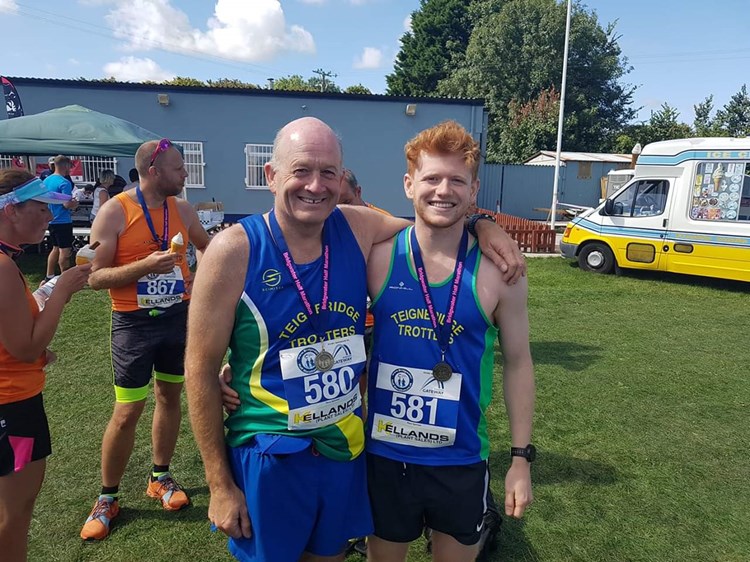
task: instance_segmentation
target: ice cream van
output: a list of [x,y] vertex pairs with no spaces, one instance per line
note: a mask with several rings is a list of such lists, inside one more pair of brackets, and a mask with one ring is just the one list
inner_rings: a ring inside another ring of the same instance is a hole
[[638,158],[633,179],[595,208],[577,216],[567,226],[560,244],[562,256],[577,260],[582,269],[607,274],[617,268],[648,269],[750,282],[750,137],[744,138],[700,138],[664,141],[647,145]]

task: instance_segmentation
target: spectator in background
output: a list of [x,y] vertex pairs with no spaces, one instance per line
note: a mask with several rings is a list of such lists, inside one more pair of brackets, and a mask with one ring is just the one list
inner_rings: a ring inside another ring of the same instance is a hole
[[339,200],[339,204],[346,204],[360,206],[365,206],[387,215],[391,215],[388,212],[364,201],[361,196],[362,192],[362,188],[353,172],[349,169],[345,169],[343,173],[344,184],[349,189],[343,189]]
[[50,157],[48,160],[48,169],[43,171],[39,176],[42,181],[43,181],[48,177],[54,173],[55,169],[54,161],[54,157]]
[[[50,204],[50,209],[53,215],[53,219],[49,224],[49,231],[52,249],[48,257],[45,281],[52,279],[55,275],[58,264],[61,273],[70,267],[70,258],[72,250],[73,236],[73,229],[71,212],[78,207],[78,202],[73,198],[60,204]],[[43,181],[48,190],[70,196],[72,195],[73,185],[69,179],[69,175],[72,163],[69,157],[59,154],[54,160],[55,172]]]
[[98,186],[94,188],[93,197],[93,206],[91,212],[91,221],[93,222],[102,204],[110,198],[109,189],[113,184],[116,176],[112,170],[107,169],[100,172]]
[[130,183],[126,185],[125,190],[129,189],[134,188],[138,185],[139,181],[139,176],[138,172],[136,168],[132,168],[129,172],[129,179]]

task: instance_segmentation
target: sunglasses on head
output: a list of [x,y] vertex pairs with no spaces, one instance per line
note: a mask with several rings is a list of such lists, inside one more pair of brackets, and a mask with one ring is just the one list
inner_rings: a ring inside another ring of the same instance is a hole
[[153,166],[155,161],[160,154],[168,150],[172,146],[172,142],[169,139],[163,138],[158,143],[156,147],[151,156],[149,166]]

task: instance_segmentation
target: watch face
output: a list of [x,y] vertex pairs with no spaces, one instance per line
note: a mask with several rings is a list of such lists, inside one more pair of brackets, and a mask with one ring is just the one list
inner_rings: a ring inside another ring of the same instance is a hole
[[530,444],[529,444],[526,449],[526,457],[529,462],[533,462],[536,458],[536,449],[534,445]]

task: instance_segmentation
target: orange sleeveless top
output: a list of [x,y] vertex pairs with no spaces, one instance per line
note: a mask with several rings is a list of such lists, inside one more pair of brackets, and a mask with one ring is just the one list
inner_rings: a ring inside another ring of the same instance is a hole
[[[188,300],[190,295],[174,288],[179,285],[179,273],[184,281],[190,274],[186,258],[186,252],[188,233],[178,211],[175,197],[167,197],[167,203],[169,227],[167,244],[180,231],[186,244],[181,251],[177,261],[179,271],[161,284],[154,292],[155,300],[147,298],[147,286],[150,282],[153,286],[158,281],[148,280],[157,276],[150,276],[127,285],[109,290],[114,311],[129,312],[151,308],[149,302],[165,302],[162,289],[173,295],[172,304]],[[125,215],[125,227],[119,236],[118,243],[112,266],[117,267],[129,264],[146,257],[152,253],[161,249],[161,240],[155,241],[138,201],[130,197],[126,191],[114,196],[122,207]],[[149,210],[155,231],[160,238],[163,234],[164,222],[163,206]]]
[[[22,362],[9,353],[1,343],[0,346],[0,404],[6,404],[23,400],[30,398],[42,392],[45,382],[45,376],[44,367],[46,363],[46,358],[44,352],[38,359],[31,363]],[[35,320],[40,312],[37,304],[24,278],[25,294],[28,306]],[[0,252],[0,259],[11,259]]]

